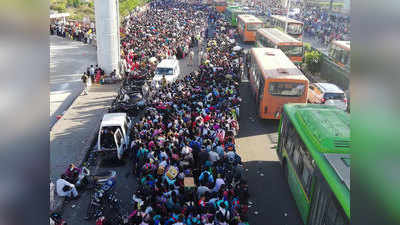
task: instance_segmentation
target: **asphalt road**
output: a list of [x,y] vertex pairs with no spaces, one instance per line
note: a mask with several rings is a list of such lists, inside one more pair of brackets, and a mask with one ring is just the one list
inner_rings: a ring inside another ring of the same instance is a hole
[[90,64],[96,65],[97,55],[96,48],[90,45],[84,44],[80,42],[68,40],[54,35],[49,36],[50,42],[50,77],[49,81],[50,85],[50,128],[54,125],[57,120],[56,116],[62,114],[71,105],[74,100],[82,91],[82,83],[80,79],[83,73]]

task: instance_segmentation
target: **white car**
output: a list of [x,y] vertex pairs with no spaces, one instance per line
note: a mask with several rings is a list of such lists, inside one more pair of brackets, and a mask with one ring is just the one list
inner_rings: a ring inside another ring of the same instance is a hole
[[332,105],[338,108],[343,110],[347,110],[347,99],[345,94],[343,90],[342,90],[334,84],[328,83],[312,83],[314,84],[310,84],[309,88],[308,97],[308,102],[310,103],[319,104]]
[[156,69],[155,71],[155,75],[153,78],[152,82],[153,84],[160,83],[164,75],[168,83],[171,83],[175,81],[179,78],[180,72],[179,61],[174,59],[164,59],[158,64]]
[[133,121],[128,117],[126,113],[108,113],[103,115],[103,118],[100,127],[98,135],[97,145],[97,149],[94,153],[105,159],[117,159],[121,160],[125,152],[130,146],[130,131],[133,125]]

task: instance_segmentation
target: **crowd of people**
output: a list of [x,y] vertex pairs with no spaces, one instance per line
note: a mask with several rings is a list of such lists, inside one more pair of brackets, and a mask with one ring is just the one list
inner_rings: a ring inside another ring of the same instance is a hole
[[189,55],[191,48],[198,46],[201,42],[202,33],[204,33],[206,25],[206,14],[204,10],[204,6],[198,5],[191,5],[189,8],[187,3],[181,2],[166,1],[166,2],[151,4],[151,9],[139,14],[134,14],[130,16],[122,22],[121,28],[124,38],[121,39],[122,52],[121,57],[122,66],[121,71],[125,71],[126,75],[131,78],[139,76],[152,76],[156,66],[156,62],[160,62],[162,59],[171,58],[181,59]]
[[[148,107],[135,124],[131,134],[133,140],[131,145],[130,157],[134,165],[132,169],[137,178],[139,184],[133,198],[135,202],[128,218],[130,224],[163,224],[167,225],[194,224],[247,224],[248,194],[246,181],[242,175],[241,159],[236,152],[235,137],[239,130],[238,118],[240,114],[239,108],[241,100],[239,90],[241,53],[233,51],[234,46],[233,33],[225,29],[227,22],[218,17],[213,16],[212,22],[216,23],[216,35],[204,42],[204,50],[203,59],[199,68],[182,79],[159,87],[150,86],[147,95]],[[193,31],[197,23],[190,25],[192,21],[198,21],[200,26],[208,15],[214,14],[205,9],[197,9],[195,5],[170,2],[166,5],[156,6],[156,13],[148,12],[140,22],[133,18],[129,32],[146,38],[137,44],[138,39],[132,38],[124,47],[128,54],[135,55],[131,61],[141,61],[153,57],[179,56],[179,48],[190,47],[190,37],[197,34]],[[170,12],[166,11],[171,5],[178,10]],[[107,215],[100,220],[106,223]],[[148,32],[157,38],[149,38]],[[180,25],[175,27],[177,21]],[[133,53],[128,52],[133,48]]]
[[80,41],[87,44],[92,44],[96,39],[96,34],[94,26],[94,24],[83,25],[75,23],[51,23],[50,26],[49,30],[51,35],[56,35],[60,37],[67,38],[71,40]]
[[346,15],[329,13],[329,10],[318,7],[310,7],[302,10],[300,14],[294,16],[294,18],[303,22],[304,24],[304,34],[316,38],[323,46],[328,46],[332,40],[350,40],[350,17]]

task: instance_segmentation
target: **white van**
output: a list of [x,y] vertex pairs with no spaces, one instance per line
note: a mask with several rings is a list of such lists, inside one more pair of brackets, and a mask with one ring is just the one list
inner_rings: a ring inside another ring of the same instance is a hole
[[126,149],[130,148],[130,131],[133,124],[132,120],[128,117],[126,113],[108,113],[103,116],[98,135],[97,151],[94,152],[103,159],[122,159],[124,153]]
[[153,84],[160,83],[163,76],[164,74],[168,83],[171,83],[175,81],[179,78],[180,72],[179,61],[175,59],[164,59],[158,64],[156,69],[155,71],[155,75],[153,78],[152,82]]

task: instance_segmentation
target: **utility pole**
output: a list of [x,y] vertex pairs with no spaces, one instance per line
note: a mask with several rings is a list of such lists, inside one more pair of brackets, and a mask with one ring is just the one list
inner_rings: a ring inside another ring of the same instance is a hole
[[286,21],[285,26],[285,33],[287,33],[288,19],[288,15],[289,13],[291,0],[288,0],[287,5]]
[[333,2],[335,0],[330,0],[329,12],[332,14]]

